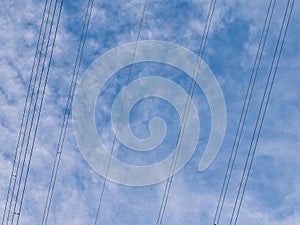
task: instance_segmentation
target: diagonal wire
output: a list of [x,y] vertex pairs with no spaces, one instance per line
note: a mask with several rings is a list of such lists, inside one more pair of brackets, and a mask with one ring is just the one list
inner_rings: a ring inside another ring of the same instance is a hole
[[264,49],[270,26],[275,6],[276,0],[270,0],[260,39],[258,49],[255,58],[254,64],[252,68],[251,76],[249,81],[240,117],[231,152],[229,161],[227,167],[224,180],[222,186],[221,192],[219,198],[217,207],[213,222],[213,224],[218,224],[221,216],[229,185],[234,165],[239,147],[245,123],[253,93],[253,92],[257,77],[259,68],[261,63],[262,56]]
[[127,91],[127,87],[130,80],[133,66],[136,52],[137,47],[141,32],[141,30],[145,14],[147,6],[148,0],[145,0],[142,13],[141,20],[139,25],[137,37],[135,43],[134,49],[133,51],[132,62],[130,65],[130,70],[127,78],[125,87],[124,94],[122,98],[122,102],[120,112],[116,129],[114,136],[111,150],[107,168],[106,167],[106,171],[104,181],[102,185],[99,201],[97,209],[96,216],[94,223],[94,225],[98,225],[97,224],[99,217],[102,203],[105,189],[106,184],[107,180],[107,176],[109,171],[112,155],[114,151],[114,147],[116,140],[116,134],[118,130],[120,122],[120,120],[124,105],[124,100],[126,96]]
[[[41,51],[39,51],[39,46],[41,41],[43,44],[43,40],[41,40],[43,27],[46,14],[47,4],[48,6],[48,0],[46,0],[42,16],[42,20],[39,31],[37,44],[33,62],[33,64],[30,77],[29,84],[27,91],[26,98],[24,106],[23,114],[22,116],[20,129],[18,134],[18,138],[17,145],[15,151],[14,157],[13,166],[10,178],[8,191],[7,193],[5,206],[2,221],[2,225],[4,225],[6,216],[6,212],[8,207],[10,195],[12,190],[14,190],[15,182],[17,174],[16,175],[17,161],[19,162],[21,156],[21,152],[19,151],[19,147],[24,128],[25,118],[29,116],[30,108],[28,110],[28,101],[32,101],[32,98],[30,98],[30,94],[33,84],[35,87],[35,82],[33,82],[34,73],[35,68],[37,59],[37,57],[41,58]],[[35,78],[34,80],[36,80],[36,75],[38,74],[35,74]],[[7,214],[8,218],[9,220],[9,214],[8,216]]]
[[[54,47],[61,13],[63,0],[61,1],[60,8],[57,23],[54,35],[54,39],[52,45],[49,61],[47,66],[45,79],[42,92],[41,100],[38,106],[39,93],[40,95],[41,89],[40,91],[41,86],[42,76],[45,69],[47,54],[48,56],[48,50],[50,43],[51,34],[54,22],[55,12],[56,14],[57,0],[55,3],[54,10],[52,16],[52,20],[49,32],[49,35],[47,43],[46,52],[44,55],[44,61],[43,59],[42,69],[39,81],[38,88],[34,105],[33,113],[30,126],[24,157],[21,170],[21,173],[17,190],[11,224],[13,224],[17,215],[16,225],[19,223],[20,214],[24,197],[29,171],[31,161],[32,157],[33,149],[35,142],[36,135],[40,117],[45,91],[46,86],[48,78]],[[35,111],[38,111],[36,122],[34,129],[34,133],[32,139],[32,144],[29,150],[29,144],[33,127],[35,116]],[[24,181],[23,188],[21,189],[23,174],[27,157],[29,156],[26,168],[25,176]],[[20,193],[21,193],[19,207],[17,207],[18,202]]]
[[[265,116],[270,98],[274,83],[284,44],[289,24],[294,6],[294,0],[288,0],[286,7],[285,12],[281,26],[279,36],[276,44],[276,48],[273,57],[267,81],[262,99],[253,134],[246,161],[246,163],[244,168],[243,173],[235,203],[230,222],[232,225],[234,219],[234,223],[236,225],[240,211],[243,199],[247,185],[254,158],[257,147],[258,142],[261,132]],[[241,192],[241,187],[245,178],[245,181],[242,192],[240,201],[239,202],[238,208],[236,208],[238,199]],[[250,162],[248,170],[247,169],[247,164],[248,166],[249,158]],[[235,218],[233,219],[236,209],[237,211]],[[252,151],[252,155],[250,159],[251,149]],[[247,174],[246,175],[246,170],[247,170]]]
[[[27,118],[26,119],[24,131],[21,143],[20,156],[19,154],[17,166],[14,166],[13,171],[13,177],[15,178],[12,185],[13,185],[11,196],[9,204],[9,209],[6,223],[8,224],[9,218],[9,214],[11,213],[12,207],[12,201],[13,201],[16,183],[16,179],[19,172],[19,167],[21,162],[21,158],[23,153],[24,141],[26,136],[30,114],[31,109],[36,86],[37,79],[38,75],[38,71],[42,55],[45,37],[47,30],[48,22],[50,14],[52,1],[51,0],[50,4],[46,21],[46,25],[45,30],[43,35],[43,39],[41,49],[40,51],[38,50],[40,54],[39,55],[38,62],[35,75],[34,76],[34,84],[32,89],[32,93],[28,95],[30,95],[30,100]],[[46,1],[44,11],[45,12],[47,4],[47,2]],[[21,182],[21,177],[18,185],[19,187]],[[18,139],[18,149],[19,147],[20,142]],[[32,70],[33,73],[34,69],[35,64],[34,64]],[[26,115],[26,105],[24,110]],[[41,28],[42,30],[43,24],[43,20],[42,23]],[[13,212],[13,216],[15,213],[17,212]],[[32,80],[32,75],[31,77],[31,82]],[[28,97],[27,99],[27,104],[28,102]],[[17,196],[16,198],[16,203],[17,201]],[[24,121],[23,119],[23,123],[24,125]],[[30,88],[27,89],[30,90]],[[18,152],[18,150],[15,151]],[[45,15],[44,13],[42,14]],[[43,19],[44,21],[44,16]],[[25,119],[25,114],[24,117]]]
[[[45,79],[42,91],[41,99],[40,104],[38,110],[37,120],[35,125],[33,138],[31,148],[29,152],[29,158],[25,177],[24,186],[22,190],[21,198],[20,203],[18,210],[17,224],[19,223],[20,213],[21,211],[24,198],[25,191],[27,183],[28,176],[34,147],[40,118],[46,88],[49,75],[50,68],[56,39],[57,34],[61,15],[64,0],[61,0],[58,15],[57,22],[54,33],[53,42],[51,47],[49,61],[47,66],[46,71]],[[57,2],[56,0],[50,29],[50,33],[51,35],[52,28],[54,23],[54,19],[57,7],[58,0]],[[45,71],[45,62],[47,53],[45,56],[42,69],[41,74]],[[48,40],[46,49],[48,49],[50,42],[50,35]],[[39,86],[37,95],[37,97],[40,91],[40,84]],[[37,98],[35,104],[34,108],[36,108],[37,101],[38,99]],[[25,154],[24,162],[25,162],[27,154]],[[28,141],[27,144],[29,143]],[[27,147],[26,150],[27,152]]]
[[91,15],[93,7],[94,0],[89,0],[88,3],[81,35],[77,53],[75,64],[73,72],[72,79],[69,89],[68,97],[64,114],[63,121],[61,129],[56,152],[56,156],[54,162],[52,170],[50,182],[48,190],[47,198],[45,203],[42,221],[42,225],[46,225],[48,221],[48,217],[52,200],[55,185],[57,177],[57,173],[59,168],[61,156],[63,150],[63,146],[64,142],[69,119],[71,106],[73,99],[74,93],[77,83],[82,57],[88,29]]
[[[11,211],[12,204],[15,190],[17,176],[19,172],[19,169],[23,152],[24,141],[25,141],[30,115],[31,108],[32,106],[36,83],[37,81],[38,73],[36,72],[34,76],[34,83],[31,94],[29,93],[30,97],[30,100],[28,112],[25,124],[25,131],[24,131],[21,143],[20,156],[19,154],[17,166],[14,165],[13,170],[12,176],[15,178],[12,185],[12,191],[10,200],[9,204],[9,208],[7,220],[8,225],[9,215]],[[52,0],[49,7],[48,14],[46,22],[46,26],[45,31],[43,35],[43,39],[42,43],[41,50],[36,50],[40,53],[36,70],[38,71],[38,67],[39,68],[42,55],[43,45],[44,47],[44,41],[47,29],[49,16],[51,8]],[[18,152],[18,149],[20,144],[20,140],[18,140],[18,142],[16,152]],[[26,109],[27,105],[25,105],[24,113],[24,117],[25,119]],[[34,71],[34,67],[33,65],[32,72]],[[30,92],[30,87],[29,85],[28,89]],[[31,76],[31,82],[32,80],[32,74]],[[21,128],[20,132],[23,129]],[[24,125],[24,121],[23,119],[23,123]],[[45,6],[46,7],[47,3]],[[42,24],[41,27],[42,29]],[[28,102],[28,97],[27,100]]]
[[[159,211],[159,214],[156,223],[156,225],[161,225],[162,223],[165,212],[172,183],[174,175],[173,175],[175,170],[178,157],[181,145],[181,138],[184,132],[187,119],[191,103],[194,93],[195,86],[196,84],[195,79],[196,81],[201,65],[201,60],[199,59],[194,69],[194,74],[189,90],[189,94],[190,98],[187,99],[183,116],[183,124],[179,132],[177,139],[177,147],[175,151],[176,151],[172,158],[171,167],[170,169],[169,174],[165,187],[161,204]],[[201,58],[203,57],[206,45],[210,27],[212,21],[214,10],[215,10],[216,0],[211,0],[209,9],[205,24],[205,26],[202,37],[200,47],[198,52],[198,56]]]

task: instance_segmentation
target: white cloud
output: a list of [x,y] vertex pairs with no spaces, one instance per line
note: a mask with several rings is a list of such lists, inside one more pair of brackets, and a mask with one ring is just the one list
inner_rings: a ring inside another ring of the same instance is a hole
[[[211,222],[217,201],[233,135],[236,129],[237,121],[257,46],[260,32],[268,3],[264,1],[223,0],[217,3],[213,27],[209,39],[205,58],[221,83],[227,103],[228,117],[229,121],[227,135],[221,152],[212,167],[203,173],[197,172],[197,166],[203,150],[201,145],[188,165],[175,176],[166,213],[164,224],[195,224]],[[240,223],[253,224],[278,224],[299,223],[300,219],[297,210],[300,204],[298,149],[299,149],[299,96],[298,92],[299,50],[298,34],[300,29],[297,15],[300,5],[296,2],[294,13],[273,92],[256,158],[241,212]],[[0,6],[0,146],[0,211],[3,211],[15,147],[22,114],[43,6],[43,2],[27,0],[22,2],[12,1],[1,1]],[[54,157],[71,76],[79,40],[86,2],[66,1],[59,30],[44,106],[26,192],[24,205],[21,217],[22,224],[36,224],[40,223]],[[94,172],[83,159],[76,145],[72,132],[72,123],[67,130],[66,140],[49,219],[49,224],[88,224],[93,222],[103,179]],[[180,0],[171,2],[149,1],[142,28],[141,39],[155,39],[172,41],[196,51],[199,45],[209,0],[188,2]],[[111,48],[135,40],[144,1],[119,1],[96,1],[85,51],[84,52],[80,77],[93,60]],[[154,224],[158,211],[164,184],[140,188],[133,188],[107,183],[102,210],[104,224]],[[226,213],[223,219],[227,221],[226,215],[231,213],[232,202],[240,176],[245,153],[247,148],[243,146],[238,156],[230,192],[224,209]],[[276,37],[280,23],[284,2],[278,2],[270,35],[272,41]],[[264,55],[270,60],[272,46],[268,45],[268,52]],[[107,140],[112,140],[108,132],[103,132],[103,137]],[[257,91],[253,99],[257,100],[261,97]],[[273,199],[277,201],[275,211],[272,203]],[[260,78],[258,88],[264,84]],[[103,106],[103,110],[109,110],[109,106]],[[253,120],[255,110],[250,112]],[[266,60],[262,66],[269,65]],[[248,126],[246,132],[250,133]],[[201,102],[198,98],[197,104]]]

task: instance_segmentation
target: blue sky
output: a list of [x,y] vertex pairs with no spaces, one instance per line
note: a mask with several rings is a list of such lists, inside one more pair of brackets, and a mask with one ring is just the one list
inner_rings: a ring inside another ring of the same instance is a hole
[[[224,94],[227,111],[227,128],[223,144],[217,157],[211,166],[203,172],[198,172],[198,165],[209,137],[210,127],[210,112],[205,96],[198,86],[195,91],[194,100],[197,107],[201,125],[200,135],[197,149],[186,166],[175,175],[171,190],[163,224],[210,224],[213,218],[244,98],[269,1],[221,0],[217,2],[212,25],[203,59],[211,69],[219,82]],[[300,190],[299,186],[300,178],[299,154],[300,139],[299,134],[300,116],[299,94],[300,46],[299,41],[300,19],[297,13],[300,9],[299,1],[296,1],[294,10],[267,113],[239,219],[239,224],[300,224]],[[16,1],[4,1],[0,3],[0,153],[0,211],[3,212],[13,160],[13,156],[22,115],[44,2],[32,0]],[[87,1],[77,1],[65,0],[47,88],[21,216],[19,224],[40,224],[61,124],[73,68]],[[93,170],[82,157],[75,141],[71,119],[68,128],[52,204],[48,224],[93,224],[97,208],[99,196],[104,179]],[[196,53],[199,47],[209,4],[208,0],[183,0],[165,1],[149,0],[142,26],[140,40],[161,40],[176,43]],[[139,25],[144,2],[140,0],[126,0],[106,1],[95,0],[94,7],[79,76],[81,77],[94,60],[112,48],[136,40]],[[105,191],[99,224],[155,224],[159,209],[164,187],[164,183],[141,187],[131,187],[108,182]],[[150,119],[156,116],[164,118],[169,129],[164,143],[155,151],[143,154],[128,150],[118,142],[117,146],[116,157],[134,165],[154,163],[161,160],[171,152],[178,129],[178,115],[171,105],[161,99],[149,98],[138,103],[133,109],[130,118],[133,132],[142,138],[148,136],[150,132],[146,129]],[[278,0],[275,10],[260,71],[244,133],[221,219],[221,224],[228,224],[249,144],[259,104],[284,11],[285,1]],[[125,80],[122,76],[130,68],[125,68],[111,78],[100,95],[96,107],[96,122],[99,135],[109,147],[113,138],[113,132],[110,121],[110,112],[114,98],[124,85]],[[188,90],[189,79],[183,72],[167,66],[153,63],[141,63],[133,67],[131,80],[150,75],[161,76],[172,80]]]

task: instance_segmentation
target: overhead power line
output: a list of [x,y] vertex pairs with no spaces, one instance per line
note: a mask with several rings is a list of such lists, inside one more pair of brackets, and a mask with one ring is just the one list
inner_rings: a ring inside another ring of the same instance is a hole
[[102,185],[99,201],[95,218],[94,225],[97,225],[99,219],[101,208],[102,203],[105,190],[105,188],[107,180],[107,176],[110,168],[111,158],[114,151],[114,148],[116,140],[116,135],[119,129],[120,120],[124,105],[124,101],[126,96],[127,91],[127,87],[131,77],[133,65],[135,58],[136,51],[141,32],[141,30],[145,14],[147,6],[148,0],[145,0],[142,13],[137,35],[135,43],[132,57],[132,61],[130,65],[130,68],[128,76],[126,81],[124,93],[122,100],[122,102],[120,112],[118,119],[117,125],[113,140],[112,147],[111,146],[109,161],[106,170],[104,181]]
[[75,64],[73,71],[71,83],[69,89],[67,101],[63,119],[63,122],[61,127],[60,134],[57,146],[55,160],[54,159],[51,175],[46,201],[44,207],[43,215],[42,220],[42,225],[46,225],[48,221],[48,218],[54,190],[61,158],[66,132],[70,115],[71,106],[73,101],[73,98],[77,83],[83,52],[84,46],[86,41],[87,33],[90,21],[90,19],[93,7],[94,0],[89,0],[86,11],[81,35],[78,48],[76,57]]
[[[164,191],[161,204],[160,207],[158,216],[156,221],[156,225],[161,225],[162,223],[166,208],[173,179],[177,161],[181,145],[181,136],[182,136],[184,132],[188,114],[192,100],[196,83],[197,76],[201,66],[201,59],[199,59],[194,69],[193,79],[192,79],[189,90],[189,94],[190,98],[187,99],[185,106],[182,125],[177,138],[176,142],[178,147],[175,153],[172,158],[171,167],[169,171],[169,175],[165,185]],[[205,24],[200,46],[199,48],[198,55],[201,58],[203,58],[204,53],[210,28],[215,8],[216,2],[216,0],[211,0],[209,9]]]
[[[33,66],[24,109],[17,145],[15,157],[13,165],[13,169],[9,186],[2,224],[18,224],[21,212],[25,192],[32,156],[34,146],[43,102],[53,53],[62,7],[62,1],[59,5],[57,0],[52,8],[52,0],[51,0],[49,4],[48,0],[47,0],[45,6],[36,49]],[[47,38],[45,50],[44,47],[44,43],[46,37]],[[41,42],[41,47],[39,50],[40,40]],[[38,61],[37,66],[36,65],[36,60]],[[50,23],[50,27],[48,28],[49,23]],[[49,47],[50,49],[50,56],[49,53]],[[46,23],[44,22],[46,17]],[[32,78],[34,81],[32,84]]]
[[286,37],[287,32],[292,14],[294,6],[294,0],[288,0],[285,11],[276,45],[275,51],[273,57],[268,76],[267,81],[264,92],[261,102],[260,107],[252,137],[245,165],[239,187],[231,217],[230,224],[237,224],[237,222],[243,200],[249,177],[258,143],[264,121],[268,105],[273,87],[276,75],[282,52]]
[[[41,112],[47,84],[53,53],[60,20],[62,9],[63,4],[63,0],[61,2],[55,1],[48,38],[46,48],[46,52],[44,57],[42,66],[41,71],[41,78],[39,81],[37,93],[35,101],[32,119],[26,146],[25,155],[22,166],[22,169],[20,177],[20,184],[17,191],[16,202],[14,208],[15,215],[18,215],[16,224],[19,224],[20,215],[26,187],[31,161],[37,133]],[[24,169],[25,169],[25,173],[24,184],[21,189],[21,182]],[[19,207],[17,207],[17,201],[19,192],[20,194],[21,192],[20,203]],[[47,62],[48,48],[51,47],[48,63]],[[30,146],[31,131],[33,131],[32,141]],[[42,86],[42,77],[44,73],[44,82]],[[56,26],[53,32],[53,26],[56,21]],[[55,17],[57,10],[58,11],[57,20]],[[35,119],[36,121],[35,126],[33,126]],[[26,164],[27,157],[28,155],[28,161]],[[14,221],[14,215],[13,218],[12,225]],[[51,42],[51,35],[52,37],[53,40]],[[38,101],[40,97],[40,103]],[[36,114],[36,119],[34,118]]]
[[228,188],[232,174],[233,169],[240,143],[244,128],[245,123],[253,93],[256,81],[262,58],[262,54],[263,54],[266,41],[269,31],[270,26],[272,19],[275,6],[276,0],[270,0],[260,39],[258,48],[253,65],[252,70],[245,97],[237,129],[234,139],[234,142],[232,147],[231,152],[226,171],[219,198],[215,215],[213,220],[213,224],[219,224],[220,219],[222,212],[228,189]]
[[[16,181],[16,177],[18,169],[18,166],[22,152],[22,147],[20,150],[20,143],[22,138],[25,134],[24,130],[27,126],[29,115],[30,109],[32,104],[32,100],[31,93],[34,92],[35,85],[37,77],[37,73],[33,74],[36,67],[36,62],[38,61],[39,63],[41,56],[40,43],[44,44],[44,36],[42,35],[46,14],[47,7],[48,3],[48,0],[46,0],[44,7],[41,25],[40,26],[34,59],[32,68],[28,87],[25,101],[23,114],[22,116],[20,129],[18,135],[17,145],[15,151],[12,171],[11,173],[6,201],[2,220],[2,225],[5,225],[5,219],[8,225],[9,215],[7,212],[9,206],[9,202],[13,201],[12,200],[12,197],[10,197],[14,188]],[[43,37],[42,41],[41,37]],[[25,126],[25,122],[26,120],[26,124]]]

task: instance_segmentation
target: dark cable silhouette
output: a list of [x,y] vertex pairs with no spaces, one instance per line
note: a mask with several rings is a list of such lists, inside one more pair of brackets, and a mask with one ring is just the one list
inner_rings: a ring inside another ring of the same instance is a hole
[[262,58],[263,53],[271,22],[275,6],[276,0],[270,0],[260,39],[258,48],[253,66],[244,101],[239,121],[232,148],[225,175],[222,187],[217,206],[216,212],[214,217],[213,224],[218,224],[221,216],[229,185],[234,165],[242,136],[245,123],[253,93],[258,73],[258,69],[259,69]]
[[[242,179],[241,179],[238,192],[231,217],[230,224],[234,223],[236,225],[240,211],[243,199],[247,185],[255,154],[257,147],[258,142],[261,132],[265,116],[270,98],[274,83],[284,44],[289,24],[294,6],[294,0],[288,0],[286,7],[284,16],[282,22],[276,46],[266,84],[260,107],[250,145],[245,165],[243,172]],[[247,168],[249,161],[250,158],[250,163],[248,170]],[[241,193],[241,197],[239,203],[239,205],[238,200]],[[236,215],[234,220],[234,215],[236,210],[237,210]],[[242,187],[244,180],[245,182],[243,188]],[[250,154],[252,150],[251,160]],[[238,205],[237,209],[237,203]]]
[[88,29],[93,6],[94,0],[89,0],[88,2],[87,9],[85,14],[83,26],[79,44],[75,62],[74,70],[73,71],[71,83],[69,88],[68,97],[64,114],[63,121],[60,132],[60,134],[57,146],[55,159],[53,165],[47,196],[44,208],[42,221],[42,225],[46,225],[48,221],[48,218],[54,190],[57,177],[57,173],[59,168],[61,156],[63,149],[64,142],[67,128],[69,119],[72,102],[77,83],[81,62]]
[[[174,175],[173,176],[175,170],[181,144],[181,137],[185,129],[185,125],[187,120],[188,114],[193,96],[196,83],[196,79],[201,66],[201,62],[202,61],[198,60],[194,70],[193,78],[189,89],[189,93],[190,99],[189,98],[187,99],[184,111],[183,118],[183,125],[182,125],[178,135],[176,143],[177,143],[178,148],[172,158],[171,165],[168,178],[166,182],[162,200],[159,211],[159,214],[157,218],[156,225],[161,225],[162,223],[166,208],[173,179]],[[216,0],[211,0],[210,5],[208,13],[206,20],[205,26],[202,37],[200,47],[198,52],[198,56],[202,59],[204,52],[205,48],[213,15],[215,8]]]

